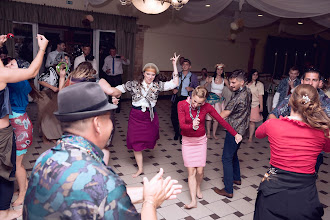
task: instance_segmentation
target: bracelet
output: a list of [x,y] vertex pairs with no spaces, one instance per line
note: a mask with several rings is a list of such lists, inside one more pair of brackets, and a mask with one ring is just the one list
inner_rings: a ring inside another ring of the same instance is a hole
[[177,74],[173,74],[173,77],[178,77],[180,75]]
[[148,203],[154,206],[155,210],[156,208],[156,207],[153,201],[148,200],[144,200],[142,204],[143,207],[144,203]]
[[38,49],[44,52],[47,52],[43,49],[40,48]]

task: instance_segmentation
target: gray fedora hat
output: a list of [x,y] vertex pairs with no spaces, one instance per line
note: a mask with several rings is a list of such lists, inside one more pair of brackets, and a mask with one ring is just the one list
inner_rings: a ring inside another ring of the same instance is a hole
[[67,87],[61,90],[58,94],[58,111],[54,112],[54,114],[58,120],[64,122],[68,122],[75,121],[101,115],[109,111],[117,108],[117,105],[110,104],[107,97],[98,83],[92,82],[81,82]]

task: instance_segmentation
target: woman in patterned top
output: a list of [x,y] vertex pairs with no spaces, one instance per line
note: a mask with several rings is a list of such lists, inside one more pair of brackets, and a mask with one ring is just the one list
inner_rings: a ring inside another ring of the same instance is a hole
[[132,96],[132,107],[129,118],[127,136],[127,149],[134,149],[134,154],[138,167],[138,171],[133,176],[134,178],[140,175],[143,171],[143,159],[142,150],[149,149],[153,149],[159,137],[159,122],[157,112],[155,111],[155,107],[159,93],[163,91],[168,91],[176,88],[179,84],[178,72],[176,64],[179,57],[175,55],[171,58],[173,66],[173,79],[166,82],[159,81],[159,69],[155,64],[151,63],[146,64],[143,69],[141,78],[138,80],[130,81],[116,87],[119,90],[123,93],[130,92]]
[[[62,73],[65,70],[65,74],[68,74],[71,65],[70,60],[67,54],[63,52],[59,52],[54,61],[54,65],[48,68],[47,71],[41,74],[38,80],[39,84],[42,86],[41,99],[35,100],[38,105],[38,109],[39,113],[38,118],[39,129],[43,136],[43,142],[47,144],[50,140],[54,142],[61,137],[62,133],[60,125],[58,121],[52,113],[57,110],[57,96],[59,89],[60,71],[56,67],[59,63],[63,62],[61,69]],[[67,66],[64,70],[64,66]]]

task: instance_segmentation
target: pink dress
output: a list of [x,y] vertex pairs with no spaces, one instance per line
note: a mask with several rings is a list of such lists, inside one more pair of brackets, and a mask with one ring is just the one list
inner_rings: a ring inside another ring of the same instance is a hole
[[[182,137],[182,154],[184,162],[184,167],[204,167],[206,163],[207,143],[205,128],[205,119],[207,114],[209,114],[219,122],[231,135],[235,136],[237,133],[217,112],[209,103],[206,103],[200,107],[200,112],[198,117],[200,120],[199,128],[195,131],[193,128],[193,122],[190,116],[189,106],[190,108],[189,99],[178,102],[178,113],[181,131]],[[197,109],[192,109],[191,112],[193,117],[196,117],[197,113]]]

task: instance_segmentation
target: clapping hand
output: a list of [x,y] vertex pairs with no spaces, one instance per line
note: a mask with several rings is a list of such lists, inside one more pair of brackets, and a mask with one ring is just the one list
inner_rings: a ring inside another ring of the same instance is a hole
[[155,208],[159,207],[165,200],[170,199],[176,199],[176,195],[181,193],[182,185],[174,185],[179,182],[176,180],[172,180],[171,177],[167,177],[164,181],[162,177],[164,172],[162,168],[160,168],[160,172],[153,177],[150,181],[145,176],[143,179],[144,186],[143,195],[144,200],[150,201],[154,204]]
[[243,136],[237,133],[235,136],[235,141],[237,144],[242,141],[243,138],[241,137]]
[[176,64],[178,59],[180,56],[179,54],[177,57],[176,53],[174,53],[174,57],[173,57],[170,59],[174,65],[175,64]]

